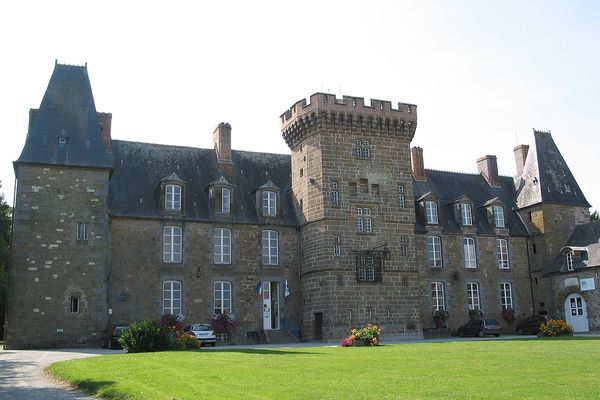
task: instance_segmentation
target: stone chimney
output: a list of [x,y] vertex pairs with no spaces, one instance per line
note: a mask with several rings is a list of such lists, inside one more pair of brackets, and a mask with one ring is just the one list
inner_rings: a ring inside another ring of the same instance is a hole
[[527,156],[529,148],[529,146],[527,145],[518,145],[518,146],[514,148],[514,152],[516,165],[516,175],[519,176],[522,174]]
[[426,181],[426,178],[424,170],[423,149],[419,147],[414,147],[411,149],[412,169],[413,175],[416,180]]
[[477,164],[478,172],[484,176],[490,186],[499,186],[500,182],[499,179],[497,163],[497,159],[495,155],[487,155],[482,157],[477,160]]
[[217,127],[213,133],[213,143],[215,151],[216,151],[217,157],[219,163],[232,163],[231,148],[231,125],[227,123],[221,122]]
[[29,112],[29,119],[28,132],[31,130],[33,123],[38,112],[38,109],[33,109],[32,107]]
[[98,112],[97,115],[98,120],[101,126],[102,137],[105,147],[108,152],[112,152],[111,124],[112,124],[112,113],[106,113]]

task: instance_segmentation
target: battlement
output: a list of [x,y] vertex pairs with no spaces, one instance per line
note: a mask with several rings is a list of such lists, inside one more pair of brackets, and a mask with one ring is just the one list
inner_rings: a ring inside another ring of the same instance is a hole
[[417,121],[417,105],[397,102],[397,108],[393,108],[391,101],[371,99],[370,104],[366,104],[363,97],[344,96],[340,100],[333,94],[315,93],[308,99],[303,99],[297,102],[281,116],[283,138],[291,149],[301,140],[313,131],[317,125],[325,125],[338,126],[342,125],[359,126],[363,129],[372,129],[398,135],[405,134],[412,138],[416,129]]

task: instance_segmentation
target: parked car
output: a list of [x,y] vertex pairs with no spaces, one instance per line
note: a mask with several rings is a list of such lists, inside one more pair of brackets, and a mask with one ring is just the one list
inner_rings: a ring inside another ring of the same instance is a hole
[[121,344],[118,341],[123,331],[129,327],[126,325],[114,325],[112,329],[106,332],[105,333],[102,338],[102,347],[104,348],[113,349],[118,348],[122,348]]
[[216,346],[216,336],[211,326],[207,324],[192,324],[185,327],[183,331],[194,335],[197,339],[201,341],[202,345],[210,344],[212,346]]
[[540,324],[548,322],[548,317],[541,315],[533,315],[528,317],[516,325],[515,332],[520,335],[525,334],[538,334],[540,330]]
[[500,326],[496,320],[492,319],[474,319],[476,320],[471,320],[458,328],[458,334],[460,337],[472,335],[476,337],[483,337],[487,335],[493,335],[496,337],[498,337],[500,333]]

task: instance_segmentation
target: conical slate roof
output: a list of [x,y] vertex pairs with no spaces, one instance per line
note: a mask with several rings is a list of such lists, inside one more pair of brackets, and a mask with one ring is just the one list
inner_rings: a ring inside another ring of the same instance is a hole
[[103,168],[111,168],[111,164],[107,155],[102,138],[101,126],[98,119],[86,66],[80,66],[62,65],[57,63],[38,111],[34,115],[27,137],[25,145],[17,163],[28,163],[52,165],[61,165]]

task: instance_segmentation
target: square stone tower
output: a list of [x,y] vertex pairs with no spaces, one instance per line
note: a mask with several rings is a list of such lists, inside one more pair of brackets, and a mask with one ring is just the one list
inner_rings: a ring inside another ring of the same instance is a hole
[[371,100],[371,105],[366,105],[363,98],[345,96],[339,100],[333,94],[315,93],[308,102],[300,100],[282,115],[282,134],[292,153],[292,186],[300,228],[300,273],[302,296],[302,329],[306,340],[338,340],[348,334],[350,328],[369,323],[379,324],[387,336],[408,337],[420,336],[422,332],[419,311],[420,277],[416,262],[414,229],[415,217],[410,147],[417,125],[416,105],[400,103],[394,109],[389,101]]

